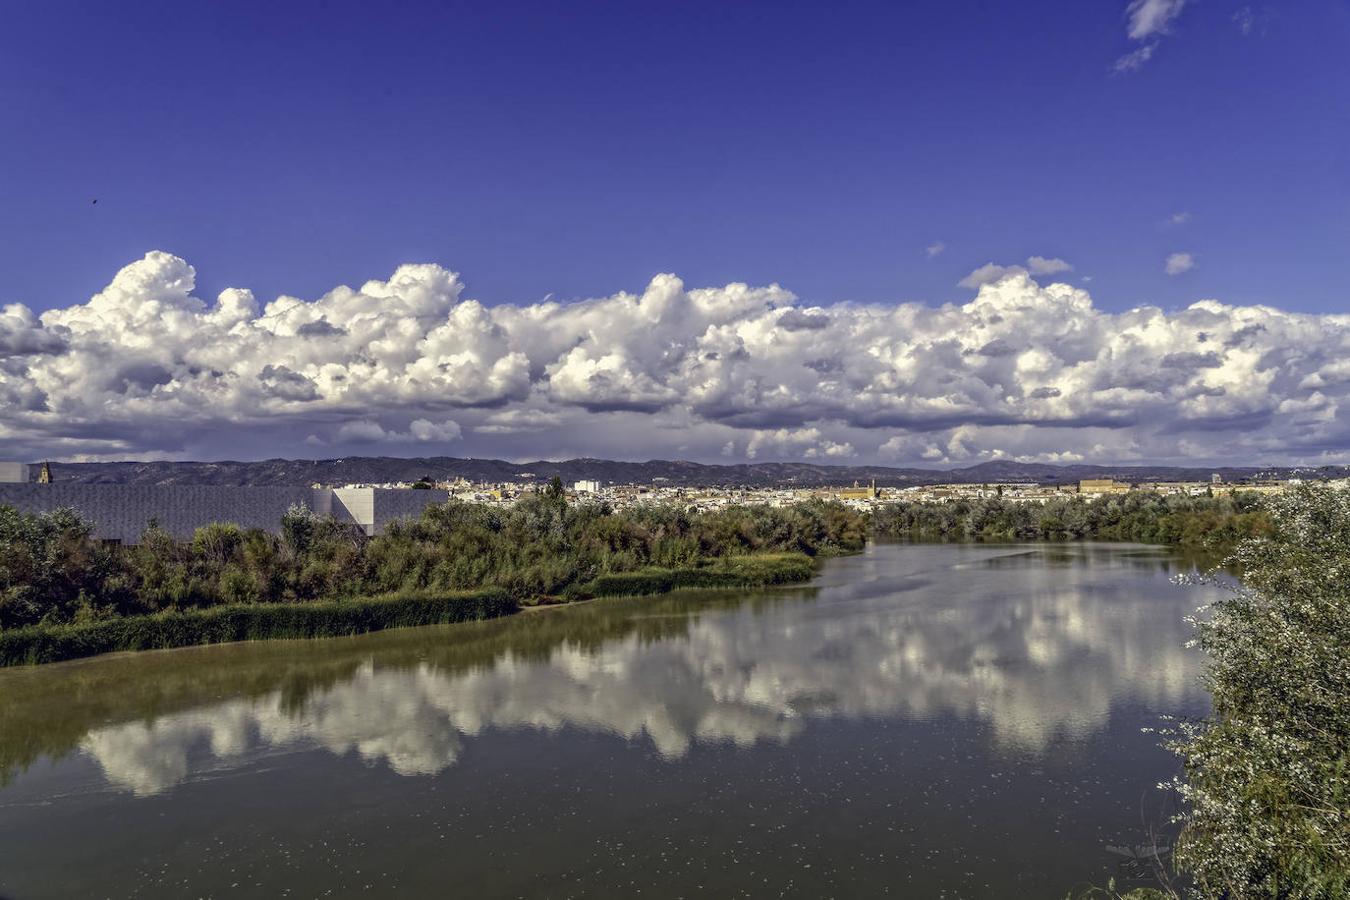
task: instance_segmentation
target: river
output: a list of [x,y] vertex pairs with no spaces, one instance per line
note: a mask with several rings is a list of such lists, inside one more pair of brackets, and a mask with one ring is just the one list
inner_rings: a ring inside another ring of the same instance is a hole
[[857,556],[832,560],[809,587],[593,602],[481,623],[402,630],[342,639],[244,644],[116,656],[0,672],[0,898],[276,896],[653,897],[733,896],[1062,897],[1077,884],[1148,883],[1114,847],[1149,844],[1172,810],[1156,785],[1177,773],[1176,761],[1142,730],[1166,715],[1201,715],[1208,708],[1183,616],[1214,597],[1212,588],[1178,587],[1168,580],[1188,565],[1167,548],[1101,544],[973,545],[880,544]]

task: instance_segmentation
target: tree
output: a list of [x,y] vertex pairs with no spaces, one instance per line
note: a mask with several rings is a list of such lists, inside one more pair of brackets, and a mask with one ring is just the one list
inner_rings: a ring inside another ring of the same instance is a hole
[[1185,773],[1176,786],[1189,804],[1176,862],[1193,876],[1200,894],[1212,897],[1334,898],[1350,896],[1350,492],[1306,486],[1269,501],[1270,536],[1244,542],[1231,559],[1242,573],[1242,584],[1211,608],[1209,619],[1197,622],[1197,640],[1208,656],[1205,680],[1213,699],[1213,712],[1204,722],[1183,724],[1173,747],[1183,758]]
[[22,513],[9,506],[0,506],[0,628],[17,627],[36,623],[44,619],[61,621],[73,614],[80,598],[96,596],[100,585],[110,572],[110,556],[91,542],[92,524],[74,510],[64,508],[36,514]]
[[561,477],[555,474],[550,480],[544,492],[545,497],[556,502],[565,502],[565,489]]
[[297,503],[288,508],[281,521],[281,531],[284,543],[293,554],[300,556],[307,552],[319,527],[319,517],[303,503]]

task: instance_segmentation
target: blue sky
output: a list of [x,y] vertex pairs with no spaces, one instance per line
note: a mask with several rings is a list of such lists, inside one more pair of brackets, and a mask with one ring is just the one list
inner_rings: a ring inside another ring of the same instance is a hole
[[1350,457],[1350,1],[1264,3],[1223,0],[753,4],[0,3],[0,457],[35,459],[329,457],[349,454],[787,460],[944,466],[985,461],[1339,463]]
[[[809,303],[967,300],[956,282],[981,264],[1014,264],[1032,255],[1067,259],[1104,310],[1153,303],[1172,309],[1202,297],[1320,312],[1345,310],[1350,253],[1350,3],[1315,0],[1278,6],[1222,0],[1186,3],[1162,33],[1132,41],[1125,2],[939,2],[895,4],[723,4],[5,3],[0,53],[0,303],[22,302],[38,310],[84,301],[146,250],[166,250],[193,262],[204,297],[230,285],[313,298],[339,283],[358,284],[408,261],[435,262],[463,273],[471,295],[490,303],[599,296],[643,287],[656,272],[678,272],[690,286],[779,282]],[[1137,71],[1113,73],[1117,58],[1154,42],[1157,50]],[[1168,277],[1166,257],[1189,252],[1195,268]]]

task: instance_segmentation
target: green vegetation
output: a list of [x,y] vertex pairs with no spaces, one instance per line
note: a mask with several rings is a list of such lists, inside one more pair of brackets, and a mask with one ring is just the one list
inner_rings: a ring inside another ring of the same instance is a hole
[[1185,774],[1176,785],[1189,804],[1176,854],[1177,863],[1203,897],[1342,898],[1350,895],[1350,492],[1306,487],[1267,503],[1271,526],[1268,538],[1244,542],[1233,557],[1244,581],[1197,623],[1198,642],[1209,658],[1205,681],[1213,699],[1213,710],[1207,721],[1182,724],[1172,746],[1184,760]]
[[816,556],[860,550],[869,532],[894,537],[985,540],[1094,538],[1221,547],[1270,530],[1270,521],[1251,495],[1217,498],[1177,498],[1137,493],[1088,501],[1069,498],[1041,506],[1000,500],[890,504],[871,518],[837,503],[810,502],[783,508],[743,505],[705,514],[663,505],[616,512],[601,504],[567,504],[560,482],[506,509],[456,502],[430,507],[419,520],[396,524],[373,539],[354,528],[295,507],[284,518],[279,536],[220,522],[200,528],[189,542],[179,541],[152,524],[136,547],[105,546],[91,538],[92,525],[69,509],[31,516],[0,506],[0,664],[60,659],[100,652],[257,638],[351,633],[403,624],[451,621],[503,612],[498,606],[470,614],[458,606],[468,592],[487,592],[514,607],[590,597],[663,593],[678,588],[743,587],[808,580]]
[[1011,502],[999,499],[887,504],[874,514],[873,527],[878,535],[933,540],[1069,540],[1092,539],[1229,548],[1244,538],[1269,534],[1272,525],[1258,495],[1247,493],[1210,497],[1170,496],[1138,491],[1089,499],[1068,497],[1041,504]]
[[225,605],[140,616],[118,617],[74,624],[33,626],[0,631],[0,666],[45,663],[125,650],[163,649],[193,645],[267,639],[328,637],[357,634],[382,629],[479,620],[509,614],[519,606],[502,591],[481,590],[438,595],[409,595],[310,603],[280,604]]
[[1170,728],[1169,747],[1181,757],[1185,771],[1171,785],[1186,802],[1173,861],[1176,873],[1159,872],[1164,886],[1117,893],[1114,884],[1071,896],[1148,900],[1161,897],[1235,898],[1275,897],[1293,900],[1330,900],[1350,896],[1350,490],[1305,486],[1262,503],[1267,520],[1263,536],[1242,541],[1227,563],[1242,574],[1241,584],[1223,581],[1230,593],[1196,617],[1197,641],[1208,657],[1204,680],[1213,700],[1209,717]]
[[707,566],[681,569],[647,568],[631,572],[619,572],[599,576],[587,586],[588,593],[597,596],[628,596],[663,593],[680,588],[729,588],[790,583],[808,580],[816,569],[810,557],[799,552],[726,558]]
[[806,580],[814,571],[813,557],[862,549],[867,533],[867,517],[839,504],[812,502],[782,508],[747,506],[702,513],[661,505],[616,512],[601,504],[568,505],[557,486],[506,509],[456,502],[429,507],[420,519],[393,525],[380,537],[369,538],[354,528],[295,507],[284,518],[279,536],[220,522],[202,527],[185,543],[152,525],[136,547],[105,546],[91,538],[92,525],[70,510],[30,515],[0,506],[0,664],[68,658],[99,652],[256,638],[345,634],[398,625],[480,618],[537,602],[668,591],[675,588],[752,586]]

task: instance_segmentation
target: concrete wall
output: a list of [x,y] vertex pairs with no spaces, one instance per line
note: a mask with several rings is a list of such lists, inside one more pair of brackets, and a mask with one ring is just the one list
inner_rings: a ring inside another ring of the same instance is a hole
[[29,479],[29,468],[28,464],[16,462],[0,462],[0,483],[27,483]]
[[283,514],[294,504],[303,504],[320,515],[335,514],[341,519],[350,520],[344,508],[335,508],[332,490],[295,487],[257,487],[182,485],[163,486],[84,484],[10,484],[0,484],[0,505],[10,505],[27,512],[49,511],[62,507],[75,508],[95,524],[94,537],[136,543],[152,519],[178,539],[190,538],[197,527],[214,522],[232,522],[241,526],[278,532]]
[[450,492],[443,490],[384,489],[380,488],[346,488],[333,490],[335,511],[341,509],[354,521],[365,529],[368,536],[382,533],[387,525],[398,519],[418,518],[427,506],[438,503],[446,503]]
[[340,510],[359,526],[363,527],[368,535],[373,535],[375,518],[374,496],[375,490],[371,488],[344,488],[332,490],[333,507]]
[[425,508],[433,504],[443,504],[449,500],[449,492],[444,490],[430,489],[424,490],[402,489],[374,489],[375,493],[375,534],[382,533],[387,525],[398,519],[419,518]]
[[154,486],[91,484],[0,483],[0,505],[9,505],[26,512],[44,512],[67,506],[76,509],[95,524],[94,537],[135,544],[152,519],[177,538],[189,539],[198,527],[214,522],[232,522],[243,527],[278,532],[283,514],[293,505],[303,504],[318,515],[329,515],[361,526],[368,535],[380,535],[388,524],[398,519],[419,517],[427,506],[448,501],[448,491],[436,490],[358,488],[333,490],[295,487],[251,487],[191,485]]

